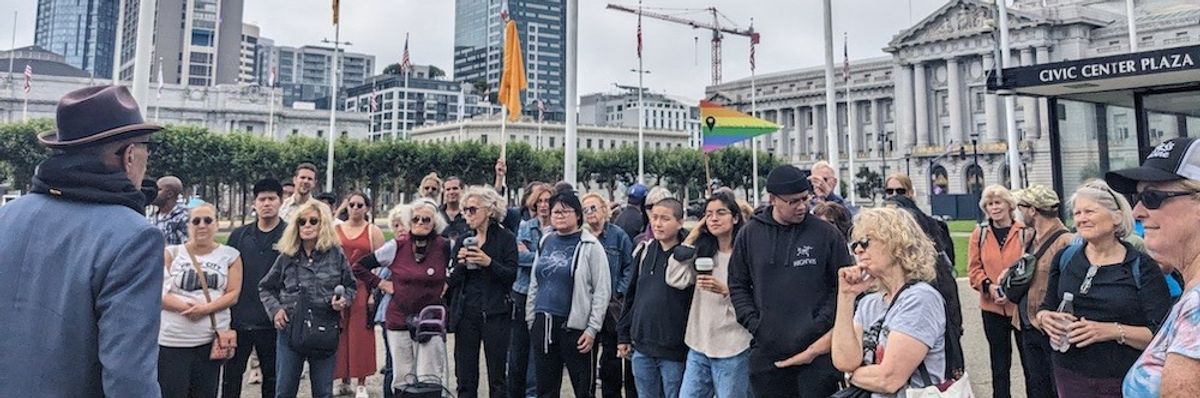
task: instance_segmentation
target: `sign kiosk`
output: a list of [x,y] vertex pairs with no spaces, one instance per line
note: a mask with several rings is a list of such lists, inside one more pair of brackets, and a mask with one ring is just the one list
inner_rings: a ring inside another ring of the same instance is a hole
[[1105,172],[1138,165],[1153,148],[1163,141],[1176,137],[1200,137],[1200,46],[1188,46],[1004,69],[988,77],[988,91],[1001,95],[1017,95],[1043,97],[1048,101],[1047,114],[1054,189],[1062,195],[1069,195],[1083,182],[1092,178],[1102,178]]

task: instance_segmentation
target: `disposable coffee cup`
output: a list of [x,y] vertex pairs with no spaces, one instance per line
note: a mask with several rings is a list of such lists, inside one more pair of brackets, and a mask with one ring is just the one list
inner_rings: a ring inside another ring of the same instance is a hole
[[695,269],[699,275],[711,275],[715,266],[712,257],[700,257],[695,260]]

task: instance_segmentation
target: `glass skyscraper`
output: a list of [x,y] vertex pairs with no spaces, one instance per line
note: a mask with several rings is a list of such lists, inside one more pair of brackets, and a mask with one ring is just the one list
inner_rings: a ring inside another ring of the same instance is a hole
[[517,22],[521,43],[524,50],[525,66],[529,86],[524,99],[524,114],[536,118],[538,112],[536,102],[540,98],[545,104],[545,120],[564,121],[565,87],[565,4],[563,0],[456,0],[454,75],[456,81],[470,83],[486,91],[488,98],[494,99],[499,87],[503,56],[504,22],[501,18],[501,11],[507,9],[508,15]]
[[66,63],[92,73],[98,78],[110,78],[113,68],[114,51],[119,0],[38,0],[35,39],[35,45],[65,57]]

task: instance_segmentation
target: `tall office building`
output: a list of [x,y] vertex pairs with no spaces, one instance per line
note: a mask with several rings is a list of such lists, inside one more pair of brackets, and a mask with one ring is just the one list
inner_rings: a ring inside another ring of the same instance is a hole
[[258,26],[244,23],[242,27],[241,39],[239,53],[239,66],[238,83],[245,85],[253,85],[259,83],[259,58],[258,54],[260,37],[260,30]]
[[565,5],[563,0],[456,0],[454,64],[454,80],[469,83],[485,91],[489,98],[494,98],[499,86],[503,58],[504,22],[501,17],[502,11],[516,21],[524,52],[526,72],[529,84],[524,101],[527,105],[523,113],[536,117],[537,108],[534,104],[537,99],[543,100],[546,108],[545,119],[559,121],[564,120],[566,46],[565,39]]
[[[259,37],[255,54],[256,78],[259,85],[264,86],[268,86],[272,84],[271,79],[271,74],[273,70],[278,75],[278,63],[276,57],[274,41],[265,37]],[[276,83],[279,78],[276,76]]]
[[[242,21],[244,0],[157,0],[152,60],[156,63],[153,70],[158,71],[160,61],[166,83],[201,86],[211,86],[219,84],[234,84],[239,82],[243,26]],[[122,80],[128,80],[132,77],[138,22],[139,0],[125,0],[121,33],[120,76]]]
[[38,0],[35,36],[35,45],[63,56],[67,64],[93,73],[96,78],[111,78],[118,12],[118,0]]
[[[332,68],[334,49],[329,47],[315,46],[290,47],[286,46],[275,46],[271,57],[278,71],[277,86],[282,88],[284,106],[290,106],[297,101],[314,102],[330,96],[330,72]],[[375,56],[348,52],[339,48],[342,72],[339,84],[342,99],[346,88],[361,85],[374,72]]]

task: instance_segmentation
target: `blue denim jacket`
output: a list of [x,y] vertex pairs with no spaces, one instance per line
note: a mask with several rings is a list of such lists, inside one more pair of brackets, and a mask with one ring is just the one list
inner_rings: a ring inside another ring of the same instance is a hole
[[598,238],[605,250],[608,259],[611,278],[613,297],[624,296],[635,271],[634,263],[632,254],[634,246],[629,236],[619,227],[611,223],[606,223],[603,230]]
[[518,260],[517,277],[512,286],[512,290],[523,295],[528,294],[532,268],[537,254],[539,250],[539,246],[544,233],[541,227],[539,219],[535,217],[520,223],[516,238],[518,243],[524,244],[528,250],[518,252]]

